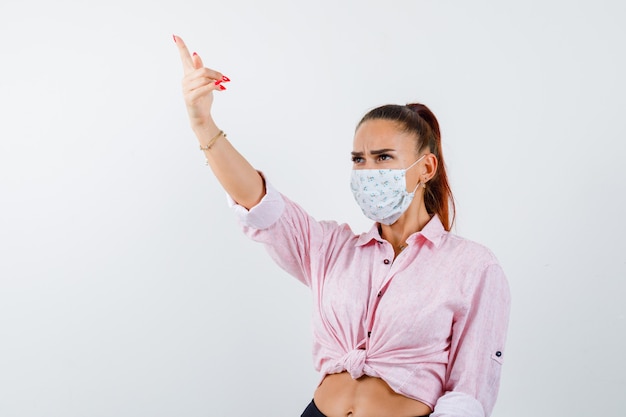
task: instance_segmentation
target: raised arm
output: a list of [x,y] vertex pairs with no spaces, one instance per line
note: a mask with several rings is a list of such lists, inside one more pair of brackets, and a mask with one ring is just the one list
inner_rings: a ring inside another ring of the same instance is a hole
[[265,193],[265,188],[262,177],[252,166],[232,145],[221,132],[212,118],[211,111],[214,90],[222,91],[226,89],[222,84],[224,79],[221,73],[204,67],[200,56],[195,53],[191,55],[182,38],[174,35],[174,40],[178,47],[184,71],[184,77],[182,82],[183,94],[189,117],[191,127],[194,132],[212,170],[218,180],[229,195],[239,204],[249,210],[261,200]]

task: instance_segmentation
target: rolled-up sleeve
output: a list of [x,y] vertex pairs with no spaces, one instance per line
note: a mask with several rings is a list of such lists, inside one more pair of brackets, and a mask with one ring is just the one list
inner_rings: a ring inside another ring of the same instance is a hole
[[249,210],[235,202],[231,196],[227,194],[227,199],[229,206],[235,213],[239,221],[243,226],[261,230],[267,229],[275,223],[281,216],[285,208],[285,202],[281,194],[268,182],[264,180],[266,192],[260,202]]
[[510,303],[510,293],[507,281],[499,264],[489,264],[482,270],[472,290],[468,305],[464,312],[457,317],[453,323],[449,362],[444,390],[445,394],[437,401],[432,417],[486,417],[491,415],[499,391],[501,369],[504,359],[504,348],[509,319]]
[[318,222],[298,205],[277,191],[270,183],[266,181],[266,193],[260,202],[249,210],[237,204],[228,196],[229,204],[236,214],[245,234],[255,241],[263,243],[270,256],[280,267],[306,285],[310,287],[312,282],[312,258],[323,259],[323,256],[318,256],[323,250],[323,243],[328,234],[338,228],[335,222]]

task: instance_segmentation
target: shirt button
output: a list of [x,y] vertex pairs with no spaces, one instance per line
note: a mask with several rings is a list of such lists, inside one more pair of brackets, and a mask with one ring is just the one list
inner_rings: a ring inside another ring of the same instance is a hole
[[390,261],[389,259],[384,259],[383,263],[387,265],[391,262]]
[[371,331],[368,331],[367,336],[368,338],[371,337]]
[[502,352],[500,351],[498,351],[494,354],[498,357],[501,357],[502,356]]
[[383,291],[379,291],[377,295],[377,297],[381,297],[383,293],[381,292]]

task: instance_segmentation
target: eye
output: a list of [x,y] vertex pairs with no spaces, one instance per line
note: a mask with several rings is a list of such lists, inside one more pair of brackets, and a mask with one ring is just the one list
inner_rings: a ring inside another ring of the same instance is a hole
[[365,160],[362,157],[358,156],[352,156],[351,161],[356,164],[363,162]]
[[391,155],[387,154],[380,154],[378,158],[379,161],[386,161],[392,159]]

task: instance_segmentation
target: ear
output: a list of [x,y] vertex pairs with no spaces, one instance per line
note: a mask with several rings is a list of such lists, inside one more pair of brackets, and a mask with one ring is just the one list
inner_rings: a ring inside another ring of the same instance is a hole
[[438,163],[437,157],[432,153],[430,153],[425,156],[422,171],[420,174],[420,179],[424,184],[434,177],[437,171]]

